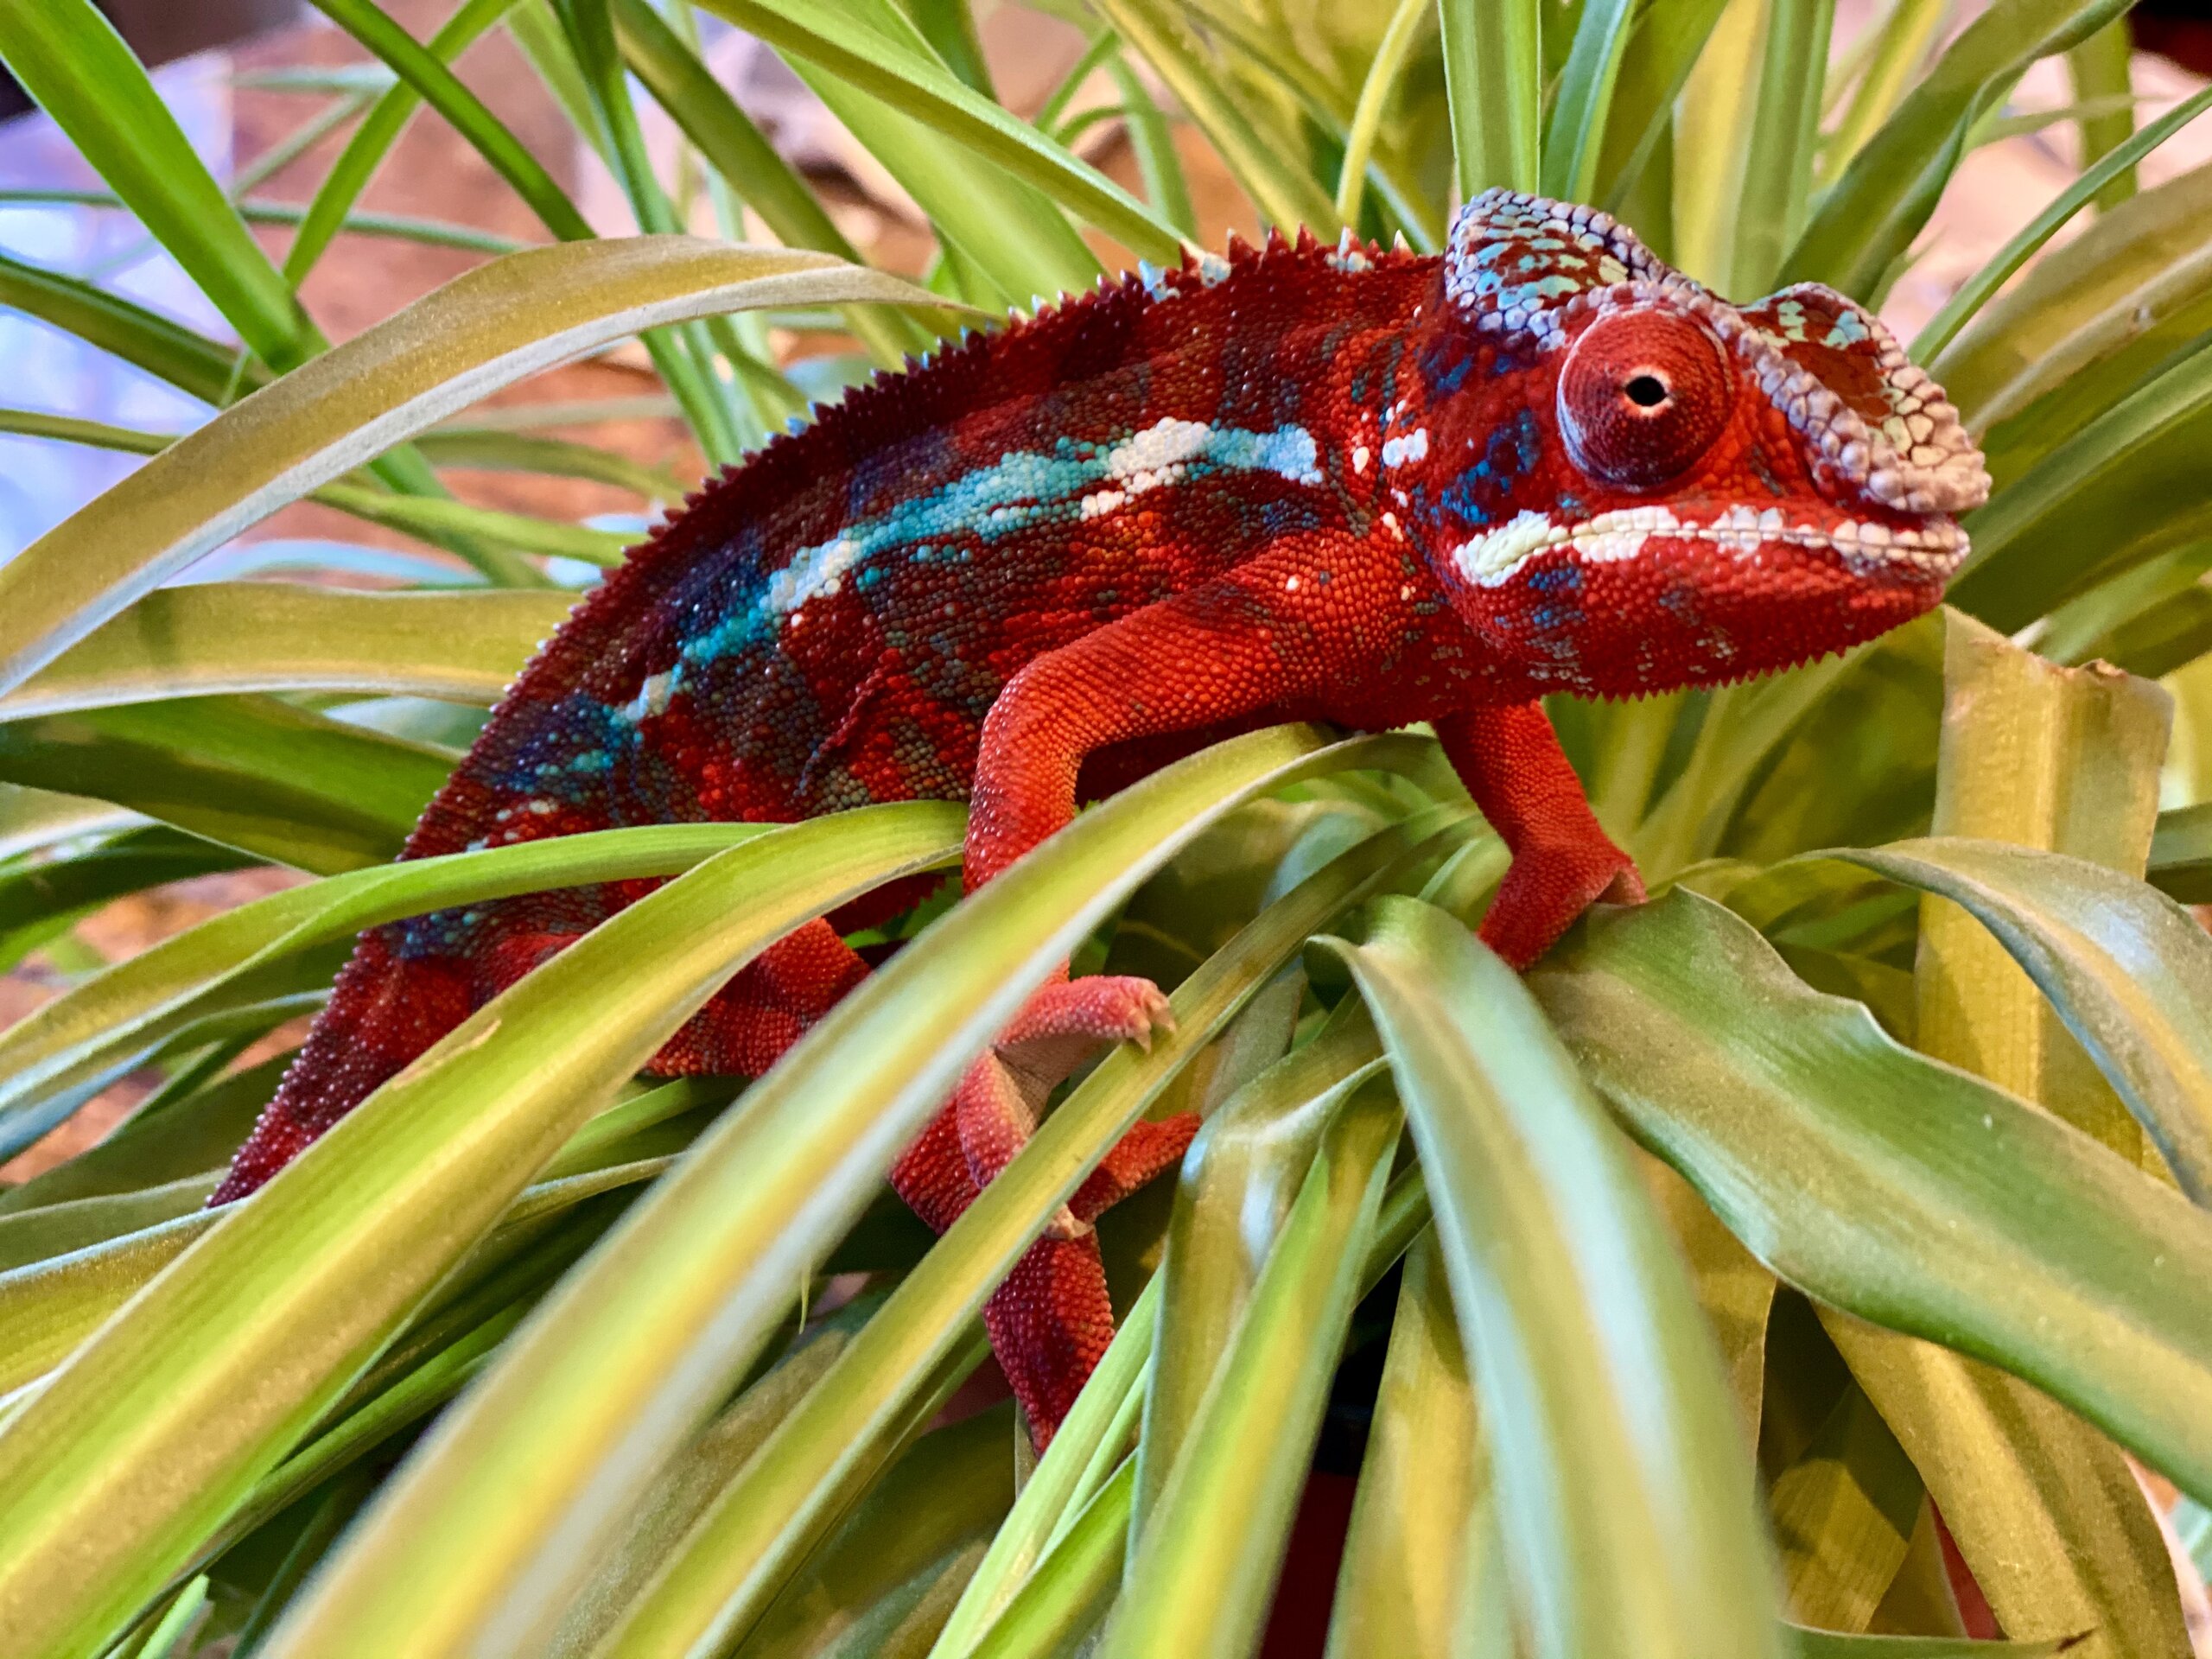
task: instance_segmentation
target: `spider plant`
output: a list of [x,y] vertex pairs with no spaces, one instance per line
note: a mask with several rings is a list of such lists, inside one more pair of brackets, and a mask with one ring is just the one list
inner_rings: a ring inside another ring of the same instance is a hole
[[[465,0],[424,40],[366,0],[315,0],[372,62],[322,85],[342,151],[304,206],[225,190],[91,0],[0,0],[0,56],[72,141],[228,326],[203,335],[91,281],[0,259],[0,301],[197,399],[207,418],[181,435],[0,409],[0,429],[146,455],[143,466],[0,568],[0,958],[48,948],[86,970],[0,1039],[0,1153],[27,1147],[125,1075],[162,1079],[149,1102],[92,1150],[0,1193],[0,1652],[64,1656],[1854,1656],[2188,1653],[2170,1532],[2204,1535],[2212,1457],[2212,947],[2183,905],[2212,898],[2212,174],[2138,190],[2135,168],[2209,99],[2142,124],[2124,97],[2122,0],[1998,0],[1956,29],[1940,0],[1897,0],[1840,53],[1829,0],[1406,0],[1370,17],[1306,0],[1038,0],[1070,39],[1068,82],[1026,118],[1001,105],[964,0]],[[870,887],[957,861],[963,819],[947,804],[877,806],[805,824],[635,829],[393,866],[386,861],[486,708],[619,534],[454,499],[441,474],[482,464],[671,493],[632,460],[468,414],[491,391],[634,337],[708,463],[732,461],[810,402],[776,346],[791,327],[839,330],[846,378],[1196,235],[1184,162],[1205,149],[1266,225],[1435,245],[1455,200],[1497,183],[1607,206],[1690,274],[1738,296],[1814,278],[1879,304],[2030,66],[2069,55],[2089,165],[1913,342],[1985,443],[1997,484],[1948,610],[1847,657],[1729,690],[1552,710],[1604,821],[1640,858],[1654,900],[1596,912],[1523,980],[1470,938],[1505,860],[1427,735],[1274,728],[1213,747],[1103,804],[974,898],[916,915],[885,968],[762,1079],[651,1084],[643,1062],[751,952]],[[200,1206],[283,1067],[239,1056],[319,1000],[359,928],[480,898],[643,874],[676,878],[515,987],[243,1205]],[[887,1197],[882,1172],[1027,988],[1069,952],[1173,988],[1176,1034],[1099,1063],[958,1225],[935,1241]],[[982,1361],[981,1300],[1088,1169],[1140,1115],[1207,1114],[1182,1174],[1104,1223],[1122,1329],[1050,1452],[1033,1464],[1007,1406],[944,1410]],[[927,218],[938,251],[920,282],[873,270],[702,57],[702,13],[778,53]],[[360,193],[410,119],[449,123],[543,222],[542,245],[361,211]],[[606,238],[451,65],[505,29],[626,195],[638,234]],[[341,546],[304,581],[170,584],[283,505],[309,497],[424,545],[372,592]],[[299,289],[369,235],[435,239],[483,256],[468,275],[333,347]],[[187,874],[267,865],[313,877],[108,964],[70,933],[104,905]],[[1292,1578],[1336,1575],[1327,1627],[1268,1629],[1301,1500],[1357,1476],[1344,1547],[1299,1554]],[[1135,189],[1077,153],[1103,123],[1124,139]],[[658,172],[640,112],[658,105],[683,140]]]

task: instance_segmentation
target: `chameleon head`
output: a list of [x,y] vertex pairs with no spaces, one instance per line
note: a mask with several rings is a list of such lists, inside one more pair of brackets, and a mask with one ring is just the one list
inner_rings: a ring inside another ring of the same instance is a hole
[[1954,517],[1986,499],[1987,472],[1948,400],[1874,317],[1838,293],[1808,283],[1737,307],[1668,268],[1603,213],[1494,191],[1472,201],[1457,219],[1420,353],[1421,390],[1384,412],[1382,485],[1464,620],[1535,686],[1614,696],[1728,681],[1802,661],[1874,636],[1935,606],[1968,545]]

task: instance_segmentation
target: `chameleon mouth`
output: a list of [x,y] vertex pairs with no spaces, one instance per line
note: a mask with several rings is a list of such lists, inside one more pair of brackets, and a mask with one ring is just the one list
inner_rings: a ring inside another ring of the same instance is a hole
[[1761,510],[1738,505],[1705,523],[1684,518],[1665,505],[1644,505],[1607,512],[1573,524],[1559,524],[1538,512],[1523,512],[1510,523],[1461,543],[1451,554],[1456,569],[1469,582],[1485,588],[1503,585],[1541,554],[1563,548],[1582,563],[1600,564],[1635,560],[1653,550],[1653,543],[1688,543],[1751,563],[1770,548],[1830,554],[1853,576],[1941,583],[1956,570],[1969,550],[1967,534],[1948,517],[1931,514],[1904,525],[1838,515],[1819,524],[1774,506]]

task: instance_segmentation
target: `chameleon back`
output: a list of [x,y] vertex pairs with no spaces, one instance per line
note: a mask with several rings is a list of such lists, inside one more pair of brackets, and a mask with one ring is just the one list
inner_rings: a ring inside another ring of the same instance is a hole
[[[687,821],[788,822],[872,801],[966,798],[984,718],[1008,679],[1032,658],[1233,566],[1245,550],[1297,530],[1340,528],[1363,509],[1372,480],[1344,474],[1329,433],[1348,396],[1386,398],[1406,345],[1405,321],[1435,282],[1436,260],[1276,241],[1169,272],[1147,271],[868,385],[707,486],[594,591],[527,667],[410,837],[402,857],[414,858],[627,825]],[[250,1192],[368,1093],[531,968],[657,884],[649,880],[596,885],[437,912],[365,933],[327,1010],[213,1203]],[[796,1029],[764,1041],[751,1008],[761,987],[734,982],[656,1061],[663,1071],[752,1071]],[[1217,733],[1102,759],[1085,782],[1101,791]],[[874,920],[913,899],[912,891],[876,895]]]

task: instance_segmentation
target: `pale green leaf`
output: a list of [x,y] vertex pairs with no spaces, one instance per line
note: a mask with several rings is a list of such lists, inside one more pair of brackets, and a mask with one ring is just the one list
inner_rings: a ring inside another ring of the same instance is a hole
[[638,330],[672,321],[756,306],[926,296],[899,280],[803,252],[743,249],[669,236],[567,245],[517,253],[472,271],[238,404],[173,445],[0,568],[0,689],[11,689],[128,604],[269,513],[496,389]]
[[574,597],[556,592],[518,591],[443,594],[370,594],[298,585],[240,582],[157,589],[86,638],[0,701],[0,722],[159,698],[285,690],[342,690],[424,696],[486,704],[497,701],[531,654],[567,616]]
[[1771,1550],[1756,1519],[1749,1449],[1685,1274],[1631,1169],[1624,1147],[1514,975],[1444,912],[1413,900],[1378,902],[1369,942],[1344,951],[1389,1052],[1423,1163],[1461,1332],[1481,1392],[1506,1555],[1534,1652],[1544,1656],[1779,1655]]

